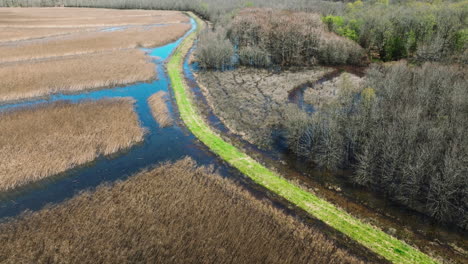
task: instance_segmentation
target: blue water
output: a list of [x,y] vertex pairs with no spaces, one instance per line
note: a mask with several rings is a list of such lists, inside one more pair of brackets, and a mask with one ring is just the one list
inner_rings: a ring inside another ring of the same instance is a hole
[[81,191],[95,187],[104,182],[110,182],[123,179],[146,168],[156,166],[162,162],[178,160],[186,156],[192,157],[198,164],[205,165],[211,164],[223,175],[230,175],[236,172],[228,167],[219,159],[210,152],[186,129],[178,118],[177,109],[172,99],[168,106],[177,123],[169,128],[160,128],[151,113],[147,100],[151,95],[159,91],[165,91],[172,95],[168,78],[164,68],[166,60],[183,39],[196,28],[196,22],[191,19],[192,28],[185,36],[173,43],[146,51],[151,55],[158,58],[153,59],[159,79],[149,83],[139,83],[134,85],[74,94],[56,94],[44,99],[40,99],[4,105],[0,106],[0,111],[11,110],[33,106],[38,104],[59,101],[65,101],[78,102],[82,100],[98,100],[104,98],[131,97],[135,100],[135,109],[142,125],[147,131],[143,142],[125,151],[115,154],[110,157],[101,157],[91,163],[82,166],[4,194],[0,194],[0,218],[11,217],[15,216],[26,210],[38,210],[50,203],[58,203],[72,197]]

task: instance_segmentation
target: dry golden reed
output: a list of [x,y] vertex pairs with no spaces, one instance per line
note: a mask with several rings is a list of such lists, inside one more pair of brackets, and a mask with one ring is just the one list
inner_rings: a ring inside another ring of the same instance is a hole
[[85,32],[71,36],[67,36],[46,41],[39,41],[29,42],[24,44],[0,46],[0,63],[11,62],[35,59],[92,53],[133,48],[142,47],[149,48],[163,45],[174,41],[183,36],[185,32],[189,30],[191,26],[190,24],[173,24],[164,26],[145,28],[132,28],[120,31],[104,32]]
[[0,66],[0,101],[8,101],[28,98],[46,95],[57,92],[73,92],[88,89],[133,83],[139,81],[145,81],[150,80],[156,77],[155,66],[143,52],[139,50],[125,50],[105,53],[74,56],[66,58],[24,63],[17,63],[9,65]]
[[85,192],[62,204],[25,215],[0,225],[0,262],[5,263],[282,263],[312,263],[316,264],[353,263],[362,262],[345,250],[339,248],[317,228],[306,226],[298,220],[273,207],[269,202],[259,200],[231,180],[222,178],[205,168],[197,168],[195,162],[187,158],[172,165],[168,164],[132,177],[125,181],[99,187],[93,192]]
[[167,103],[167,102],[169,98],[167,93],[163,91],[160,91],[148,98],[148,103],[151,109],[153,116],[161,127],[167,127],[172,125],[173,124],[173,120],[168,108]]
[[63,35],[75,33],[79,32],[97,30],[96,28],[0,28],[0,43],[15,41],[19,41],[28,40],[36,38],[43,38]]
[[138,118],[133,108],[133,100],[126,98],[119,99],[106,99],[95,101],[85,101],[78,103],[60,102],[17,110],[0,113],[0,191],[5,191],[67,170],[73,167],[93,160],[100,155],[107,155],[129,147],[134,144],[143,140],[144,130],[140,126]]
[[68,28],[87,27],[133,25],[139,25],[162,24],[188,22],[188,17],[177,11],[136,10],[90,9],[92,8],[0,8],[0,28]]

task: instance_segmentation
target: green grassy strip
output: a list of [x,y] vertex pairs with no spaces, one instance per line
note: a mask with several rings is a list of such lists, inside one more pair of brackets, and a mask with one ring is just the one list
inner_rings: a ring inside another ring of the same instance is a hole
[[263,166],[232,145],[226,142],[209,127],[203,120],[192,102],[190,92],[183,75],[182,66],[186,55],[193,44],[198,32],[205,25],[202,21],[192,14],[190,15],[197,20],[198,30],[184,39],[171,58],[167,65],[167,69],[181,117],[190,131],[212,151],[257,183],[286,199],[337,230],[345,234],[374,252],[394,263],[438,263],[432,258],[413,247],[389,235],[375,227],[360,221],[341,209],[309,192],[304,190]]

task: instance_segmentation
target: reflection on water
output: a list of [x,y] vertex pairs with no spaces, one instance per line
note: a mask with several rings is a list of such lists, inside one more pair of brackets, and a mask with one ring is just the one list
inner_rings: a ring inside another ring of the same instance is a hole
[[144,30],[151,29],[149,28],[156,27],[160,27],[169,25],[167,24],[149,24],[147,25],[126,25],[122,26],[106,27],[98,31],[103,32],[110,32],[121,31],[133,28],[140,28]]

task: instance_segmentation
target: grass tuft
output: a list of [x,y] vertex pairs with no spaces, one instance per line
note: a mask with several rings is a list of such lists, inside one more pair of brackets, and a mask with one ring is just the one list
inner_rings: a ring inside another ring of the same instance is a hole
[[170,126],[173,124],[173,120],[170,113],[166,103],[167,103],[168,99],[168,95],[165,91],[160,91],[149,97],[148,102],[150,106],[153,116],[162,128]]

